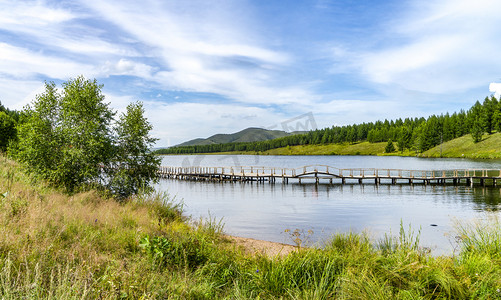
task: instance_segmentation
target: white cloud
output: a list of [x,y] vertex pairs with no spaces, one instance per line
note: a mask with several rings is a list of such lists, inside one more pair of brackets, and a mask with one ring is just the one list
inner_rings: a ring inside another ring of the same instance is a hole
[[290,103],[313,102],[316,97],[307,87],[298,85],[290,86],[286,83],[287,65],[292,61],[288,54],[272,50],[256,41],[251,31],[252,24],[245,24],[233,16],[231,12],[220,8],[224,3],[215,6],[203,2],[197,2],[197,11],[204,11],[204,16],[198,16],[196,12],[179,9],[176,3],[143,2],[125,1],[118,5],[103,1],[81,2],[89,6],[98,13],[153,49],[163,60],[165,67],[151,78],[167,89],[180,89],[189,91],[219,94],[237,101],[252,103]]
[[446,93],[452,90],[466,90],[484,86],[500,73],[501,65],[501,60],[495,58],[500,56],[499,37],[501,33],[501,20],[498,15],[501,10],[501,2],[494,0],[482,0],[478,2],[472,2],[468,0],[448,0],[436,2],[427,2],[417,1],[399,18],[387,24],[388,31],[377,36],[377,45],[383,45],[369,50],[357,51],[351,57],[351,64],[362,71],[371,82],[396,86],[411,90],[435,93]]
[[490,83],[489,87],[489,91],[494,93],[497,98],[499,98],[501,94],[501,83]]
[[401,118],[427,116],[425,109],[427,105],[424,103],[416,103],[412,107],[403,101],[399,102],[392,100],[380,100],[376,101],[352,99],[339,99],[324,103],[320,103],[310,108],[319,128],[330,127],[334,125],[339,126],[346,125],[359,124],[365,122],[374,122],[380,120]]
[[364,72],[369,76],[372,81],[380,83],[390,83],[396,80],[403,74],[418,71],[438,65],[444,58],[454,52],[454,50],[464,46],[461,41],[457,37],[445,36],[440,37],[426,38],[406,46],[365,55],[362,59]]
[[83,74],[89,77],[95,76],[97,72],[93,66],[72,61],[72,60],[59,57],[46,55],[42,52],[34,52],[23,48],[17,47],[4,43],[0,43],[0,69],[4,74],[8,74],[12,77],[21,78],[29,78],[37,74],[42,74],[50,78],[65,78],[74,77]]
[[117,63],[112,63],[108,60],[102,68],[102,72],[107,76],[112,75],[129,75],[134,76],[141,77],[145,79],[151,79],[151,77],[153,70],[151,66],[133,61],[126,59],[121,59]]
[[13,27],[22,28],[30,26],[36,26],[41,27],[56,23],[60,23],[71,20],[75,17],[70,11],[55,7],[50,7],[42,1],[9,1],[8,0],[0,2],[0,23],[3,28],[10,25]]
[[58,51],[62,50],[87,57],[99,58],[105,55],[137,56],[139,54],[127,45],[123,44],[118,46],[102,39],[103,30],[94,27],[92,23],[87,25],[81,21],[92,16],[86,15],[80,11],[74,11],[52,6],[42,1],[31,2],[21,1],[2,1],[0,4],[0,28],[21,35],[29,37],[30,42],[35,42],[41,45],[47,50]]
[[61,34],[59,35],[53,35],[49,37],[51,41],[51,45],[57,47],[59,51],[62,49],[66,50],[72,53],[83,55],[91,59],[95,59],[97,62],[104,57],[113,56],[122,56],[135,57],[140,56],[138,52],[125,45],[115,45],[92,36],[68,36]]
[[43,82],[30,80],[26,80],[12,79],[2,78],[0,81],[0,89],[2,93],[0,97],[0,100],[2,104],[10,109],[20,110],[26,105],[30,103],[34,100],[36,95],[44,92],[45,87]]

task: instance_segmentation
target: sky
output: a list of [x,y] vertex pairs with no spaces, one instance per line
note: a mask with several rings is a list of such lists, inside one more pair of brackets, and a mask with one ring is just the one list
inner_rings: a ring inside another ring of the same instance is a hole
[[120,114],[131,101],[142,101],[148,119],[154,127],[152,135],[157,138],[157,147],[171,146],[185,141],[218,133],[231,133],[250,127],[281,129],[285,123],[299,122],[307,116],[308,124],[319,128],[397,118],[422,117],[470,108],[476,101],[501,92],[501,0],[400,0],[394,1],[308,0],[194,0],[46,1],[0,0],[0,102],[11,109],[21,109],[44,91],[44,81],[53,81],[58,85],[79,75],[98,80],[108,101]]

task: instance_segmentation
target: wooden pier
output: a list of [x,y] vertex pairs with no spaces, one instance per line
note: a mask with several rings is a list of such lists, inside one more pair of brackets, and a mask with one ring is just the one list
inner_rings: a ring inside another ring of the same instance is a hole
[[218,181],[267,182],[271,183],[280,182],[286,184],[292,181],[300,183],[307,182],[337,184],[357,183],[362,184],[408,184],[421,183],[426,185],[433,184],[450,184],[457,185],[464,184],[473,186],[474,184],[495,186],[501,177],[501,170],[495,169],[468,169],[446,170],[414,170],[392,169],[341,169],[324,165],[313,165],[294,169],[286,168],[254,167],[160,167],[159,173],[162,178],[171,178],[185,180],[208,181]]

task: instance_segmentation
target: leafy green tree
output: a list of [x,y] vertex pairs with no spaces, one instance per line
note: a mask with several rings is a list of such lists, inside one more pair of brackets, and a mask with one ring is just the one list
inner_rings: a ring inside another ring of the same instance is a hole
[[493,119],[493,115],[495,111],[495,109],[497,105],[497,99],[494,97],[488,98],[490,97],[486,97],[483,102],[482,107],[481,114],[482,124],[486,133],[491,134],[493,129],[494,129]]
[[347,137],[347,141],[353,144],[356,142],[357,134],[355,128],[350,126],[350,127],[348,131]]
[[403,152],[406,148],[410,148],[411,147],[412,135],[412,131],[410,128],[406,127],[401,127],[401,131],[400,131],[397,145],[400,152]]
[[499,132],[501,132],[501,99],[498,101],[496,101],[496,104],[494,109],[493,118],[493,128]]
[[4,152],[5,151],[7,150],[7,147],[11,141],[15,140],[17,136],[16,123],[14,119],[6,113],[2,111],[0,111],[0,151]]
[[117,195],[121,198],[126,198],[133,194],[137,194],[141,189],[146,190],[152,190],[150,184],[158,181],[158,168],[160,164],[160,158],[151,152],[150,150],[157,139],[153,138],[149,136],[152,126],[144,116],[144,110],[141,103],[138,102],[129,104],[126,113],[122,114],[117,122],[116,129],[117,138],[116,151],[116,155],[111,171],[112,175],[109,184],[109,188]]
[[434,115],[432,115],[416,129],[419,133],[418,140],[418,148],[421,153],[439,144],[441,140],[441,132],[442,130],[439,118]]
[[17,123],[18,123],[21,116],[21,114],[20,112],[15,110],[11,110],[5,107],[0,100],[0,112],[4,112],[9,116]]
[[115,114],[104,100],[104,96],[101,91],[103,86],[97,84],[96,80],[87,80],[81,76],[62,84],[63,90],[60,96],[61,109],[60,114],[61,119],[58,125],[61,134],[60,139],[63,155],[58,169],[58,173],[68,190],[72,191],[77,187],[84,184],[102,183],[105,178],[102,173],[101,167],[110,163],[113,153],[112,149],[113,143],[111,125]]
[[64,187],[67,191],[72,192],[80,187],[98,183],[104,179],[101,167],[110,163],[113,143],[109,127],[113,119],[114,114],[108,104],[104,103],[104,97],[101,92],[102,86],[98,85],[96,80],[90,81],[80,76],[63,84],[63,90],[59,93],[54,83],[46,83],[46,91],[37,97],[32,106],[26,108],[27,118],[26,122],[19,127],[19,142],[17,148],[17,157],[37,174],[58,186]]
[[451,140],[455,138],[455,116],[451,117],[448,113],[446,115],[442,116],[441,116],[443,121],[442,124],[442,131],[441,142],[445,142]]
[[497,132],[501,132],[501,111],[497,110],[496,110],[493,115],[493,122],[494,128]]
[[[54,83],[46,83],[45,92],[37,96],[33,103],[25,109],[26,120],[18,128],[18,143],[11,148],[13,155],[25,165],[35,174],[71,192],[90,187],[106,187],[112,182],[118,182],[113,176],[132,176],[126,180],[122,179],[123,189],[128,191],[126,197],[138,191],[137,184],[147,186],[149,182],[148,178],[154,178],[153,174],[158,168],[158,162],[150,157],[145,148],[151,146],[154,141],[146,135],[151,129],[151,125],[144,119],[142,106],[137,103],[129,107],[126,114],[117,122],[117,129],[113,128],[115,112],[104,102],[105,98],[101,91],[103,85],[98,85],[96,80],[87,80],[81,76],[63,83],[63,89],[59,92]],[[117,196],[121,197],[127,193],[120,191]],[[123,170],[134,170],[139,172],[129,172]],[[147,168],[150,175],[144,174]]]
[[18,142],[9,148],[10,153],[29,168],[31,172],[58,185],[57,171],[62,155],[61,135],[58,126],[60,122],[59,112],[60,112],[60,98],[54,83],[45,83],[45,93],[36,96],[36,99],[32,102],[31,106],[27,106],[24,111],[26,121],[18,126]]
[[472,138],[475,144],[476,143],[481,142],[484,131],[484,127],[482,126],[482,122],[480,118],[478,118],[473,121],[473,125],[471,131]]
[[395,148],[391,139],[390,140],[389,139],[385,148],[385,153],[390,153],[395,152]]
[[479,101],[475,101],[477,102],[469,109],[467,117],[469,126],[469,132],[471,133],[473,141],[476,143],[482,141],[482,136],[485,130],[486,126],[486,122],[485,115],[483,115],[484,110],[482,106]]

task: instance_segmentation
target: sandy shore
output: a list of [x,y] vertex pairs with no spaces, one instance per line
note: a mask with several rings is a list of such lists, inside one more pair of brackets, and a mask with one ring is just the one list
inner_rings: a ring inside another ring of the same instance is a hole
[[243,248],[246,253],[253,254],[261,254],[265,255],[269,257],[280,256],[285,256],[293,251],[297,250],[297,247],[295,246],[274,242],[253,239],[233,236],[226,236],[231,240],[238,246]]

